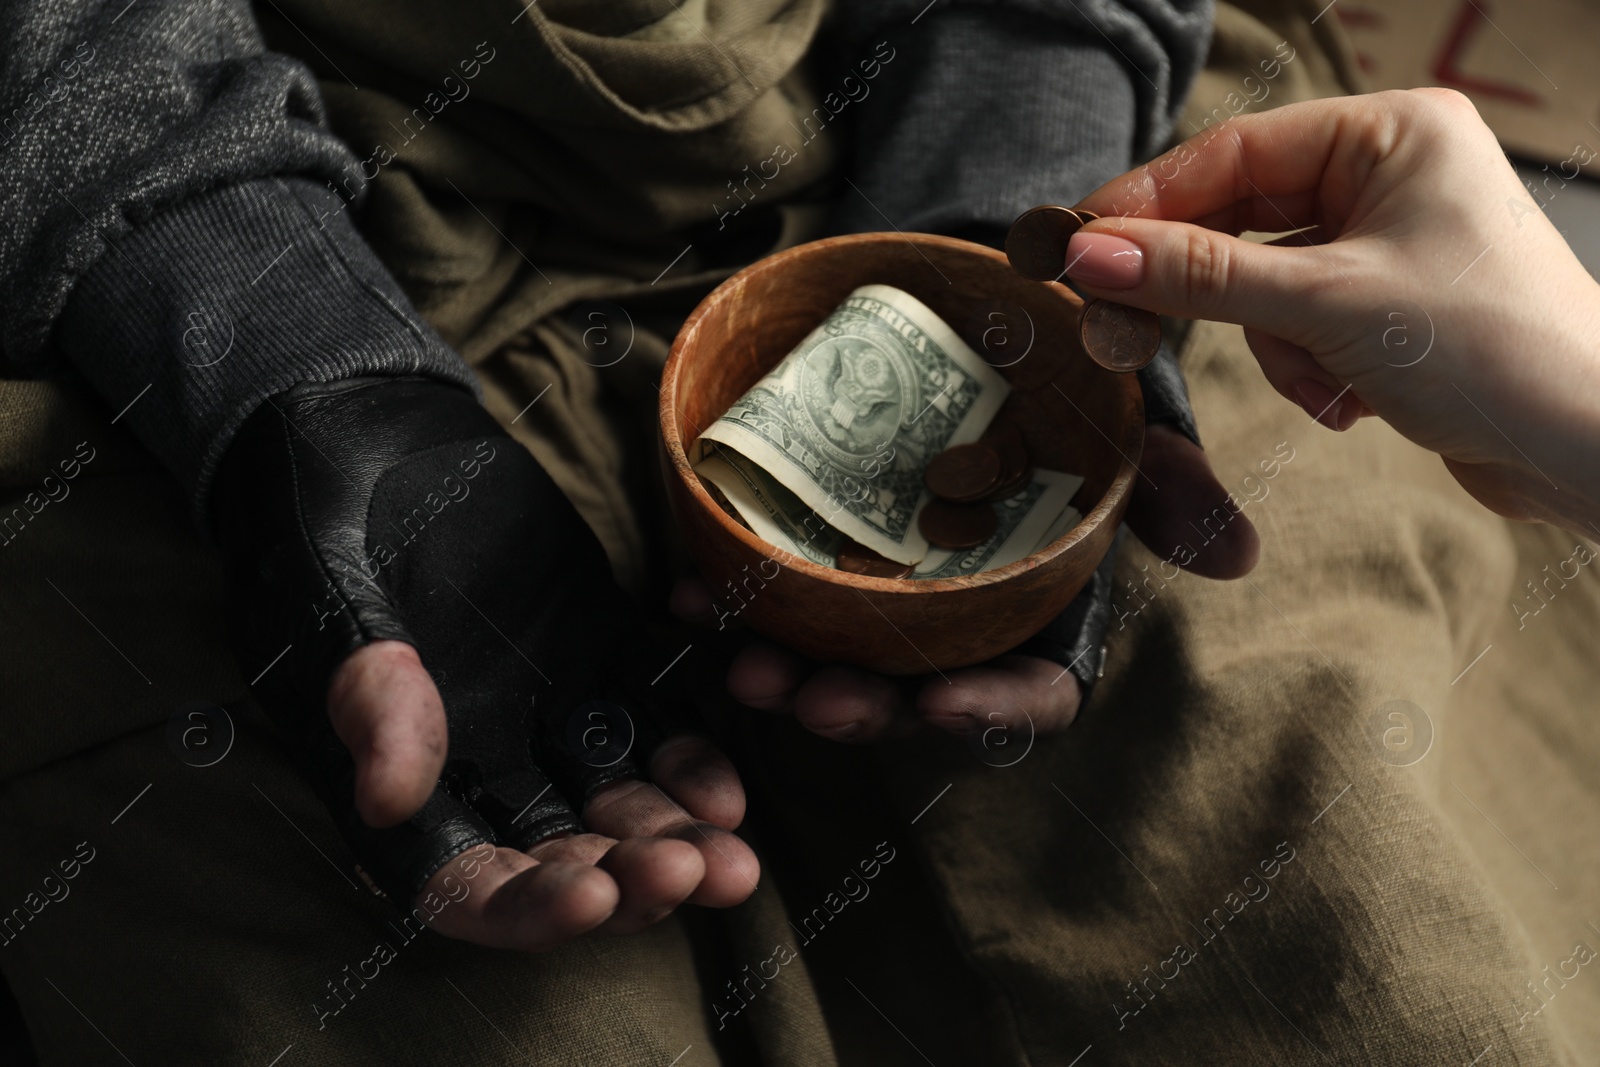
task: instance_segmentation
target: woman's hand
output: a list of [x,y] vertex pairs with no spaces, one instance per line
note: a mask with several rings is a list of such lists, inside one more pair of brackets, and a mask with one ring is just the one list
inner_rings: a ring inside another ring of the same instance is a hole
[[[1456,479],[1485,506],[1512,519],[1553,522],[1589,534],[1600,515],[1600,290],[1537,206],[1468,100],[1452,90],[1424,89],[1297,104],[1213,127],[1148,164],[1101,187],[1081,204],[1104,217],[1071,238],[1066,274],[1090,293],[1162,313],[1239,323],[1272,386],[1330,428],[1345,430],[1364,414],[1377,414],[1414,442],[1440,454]],[[1580,145],[1571,160],[1549,170],[1552,189],[1594,155]],[[1273,245],[1250,243],[1235,236],[1242,231],[1307,231]]]

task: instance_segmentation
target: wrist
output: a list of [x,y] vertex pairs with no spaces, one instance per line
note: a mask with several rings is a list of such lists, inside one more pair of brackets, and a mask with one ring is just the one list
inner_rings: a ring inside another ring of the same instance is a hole
[[337,194],[304,178],[290,177],[226,185],[200,193],[142,222],[80,279],[58,323],[57,343],[140,441],[180,480],[202,521],[214,473],[235,434],[250,414],[300,382],[342,380],[364,375],[421,375],[471,390],[476,381],[469,367],[424,323],[355,229]]
[[1462,464],[1450,462],[1452,472],[1491,509],[1517,520],[1549,523],[1588,537],[1600,536],[1600,398],[1600,288],[1587,275],[1540,299],[1542,307],[1559,310],[1489,354],[1494,373],[1480,389],[1484,417],[1494,425],[1487,436],[1496,439],[1495,459],[1463,477]]

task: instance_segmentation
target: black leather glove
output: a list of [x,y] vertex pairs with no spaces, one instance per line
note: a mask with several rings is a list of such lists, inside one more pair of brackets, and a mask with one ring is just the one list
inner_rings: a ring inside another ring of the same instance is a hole
[[[1087,701],[1103,669],[1106,650],[1104,642],[1111,621],[1115,563],[1126,531],[1123,527],[1087,585],[1065,610],[1034,636],[1014,650],[1014,654],[1034,656],[1056,662],[1068,670],[1080,683],[1080,711]],[[1165,342],[1154,359],[1136,373],[1143,393],[1147,424],[1167,424],[1198,446],[1200,442],[1182,371]]]
[[[637,775],[667,730],[661,686],[648,678],[668,657],[650,654],[641,613],[614,581],[600,543],[541,467],[468,393],[456,387],[421,378],[359,378],[327,384],[303,384],[271,399],[249,417],[230,446],[216,478],[212,504],[218,538],[227,556],[236,648],[247,674],[265,670],[253,687],[371,878],[406,908],[430,876],[461,850],[486,842],[522,849],[553,834],[577,831],[582,803],[608,782]],[[353,762],[331,725],[324,705],[333,672],[352,651],[382,638],[414,645],[443,697],[449,732],[449,758],[437,787],[421,811],[397,827],[375,831],[355,812]]]

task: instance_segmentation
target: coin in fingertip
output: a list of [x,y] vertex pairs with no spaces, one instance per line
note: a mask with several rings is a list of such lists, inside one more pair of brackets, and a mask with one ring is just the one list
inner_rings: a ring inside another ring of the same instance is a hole
[[913,572],[913,566],[889,559],[853,540],[842,545],[836,555],[836,569],[864,576],[893,579],[908,578]]
[[1025,277],[1038,281],[1057,281],[1064,273],[1066,247],[1071,237],[1084,223],[1074,210],[1055,205],[1042,205],[1028,210],[1018,217],[1009,228],[1005,242],[1005,252],[1012,267]]
[[1159,350],[1161,335],[1159,318],[1152,312],[1109,301],[1094,299],[1085,305],[1080,315],[1079,330],[1082,347],[1094,362],[1109,370],[1125,373],[1138,370],[1151,362]]
[[998,527],[998,519],[992,507],[986,503],[957,503],[936,499],[924,506],[919,517],[919,531],[933,545],[948,549],[972,548],[984,543],[993,535]]
[[963,503],[982,499],[1000,482],[1003,471],[1002,456],[987,444],[979,442],[947,448],[929,461],[924,471],[924,482],[933,495],[948,501]]

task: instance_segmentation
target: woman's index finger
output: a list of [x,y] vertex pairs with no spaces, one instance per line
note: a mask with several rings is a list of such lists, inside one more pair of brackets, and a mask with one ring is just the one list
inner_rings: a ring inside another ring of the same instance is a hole
[[1294,215],[1309,215],[1317,201],[1315,194],[1327,170],[1346,117],[1338,113],[1339,101],[1311,101],[1257,114],[1242,114],[1206,128],[1150,162],[1108,182],[1080,202],[1081,207],[1106,217],[1131,216],[1170,221],[1195,222],[1208,217],[1225,217],[1240,206],[1259,201],[1302,206],[1300,212],[1286,213],[1278,229],[1288,230],[1316,224],[1319,219]]

